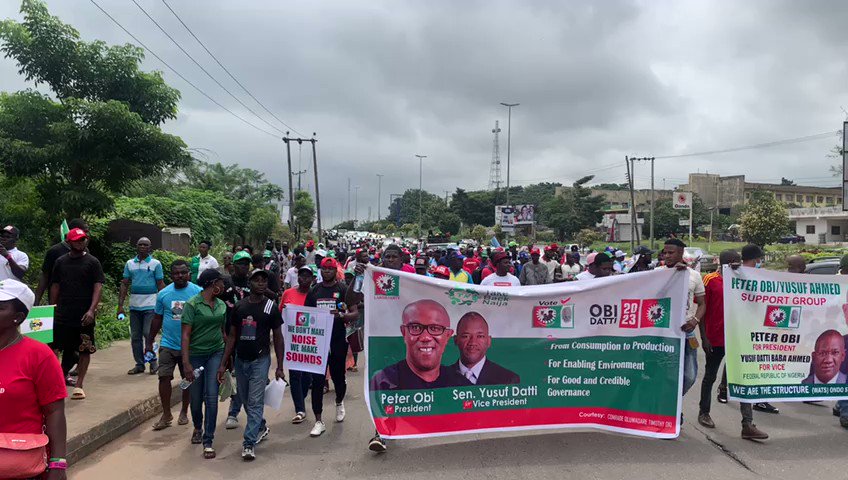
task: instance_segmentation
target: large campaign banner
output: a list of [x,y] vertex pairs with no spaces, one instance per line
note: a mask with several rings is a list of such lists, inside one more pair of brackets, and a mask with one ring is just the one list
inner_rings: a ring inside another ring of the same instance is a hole
[[848,276],[794,274],[742,267],[735,270],[725,265],[723,273],[726,360],[729,398],[742,401],[808,401],[842,399],[848,398],[846,347],[848,341]]
[[31,309],[27,317],[20,327],[21,334],[43,343],[51,343],[53,339],[54,312],[55,306],[36,306]]
[[367,365],[366,400],[378,432],[388,438],[411,438],[476,432],[557,428],[593,428],[650,437],[673,438],[679,434],[684,315],[687,298],[687,273],[667,270],[548,285],[524,287],[482,287],[378,268],[369,268],[364,287]]
[[320,308],[299,306],[288,304],[284,310],[284,322],[283,329],[285,356],[285,364],[288,369],[320,374],[325,374],[327,367],[327,360],[332,332],[333,317],[328,310]]

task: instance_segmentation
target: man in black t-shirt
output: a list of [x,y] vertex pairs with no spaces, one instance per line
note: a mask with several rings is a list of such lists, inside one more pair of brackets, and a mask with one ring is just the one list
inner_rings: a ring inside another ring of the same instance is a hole
[[[347,311],[340,311],[339,306],[344,303],[347,287],[344,283],[336,281],[337,263],[334,258],[324,258],[320,264],[323,281],[313,286],[306,297],[304,306],[321,308],[329,311],[334,315],[334,320],[327,363],[330,374],[336,393],[336,422],[342,422],[345,417],[344,399],[346,391],[345,368],[345,363],[348,346],[345,333],[345,323],[356,321],[358,312],[355,306]],[[325,425],[321,417],[321,411],[316,411],[316,423],[310,433],[311,436],[319,436],[326,430]],[[323,391],[323,378],[313,377],[312,390]],[[320,406],[313,403],[313,409]]]
[[56,260],[51,278],[50,303],[56,305],[54,316],[54,334],[53,349],[62,352],[62,372],[67,375],[75,360],[72,352],[79,352],[78,376],[71,400],[84,400],[83,382],[90,362],[90,355],[96,352],[95,335],[95,317],[105,279],[101,264],[95,257],[86,251],[88,240],[87,234],[81,228],[75,228],[69,232],[66,238],[71,251]]
[[[46,291],[49,298],[49,293],[51,282],[51,277],[56,260],[70,251],[70,246],[63,238],[60,242],[54,245],[46,252],[42,267],[38,285],[35,294],[35,305],[39,305],[43,295]],[[68,224],[69,229],[79,228],[88,234],[89,228],[86,222],[81,219],[72,219]]]
[[[250,277],[250,294],[237,303],[228,319],[227,336],[224,358],[229,358],[235,351],[235,366],[238,395],[247,412],[247,422],[244,433],[242,458],[247,461],[253,460],[255,456],[254,447],[271,433],[263,417],[265,387],[270,366],[270,344],[272,331],[276,358],[275,378],[284,379],[283,364],[283,353],[282,318],[278,305],[265,296],[268,284],[269,272],[258,269],[253,271]],[[222,364],[218,371],[219,382],[223,381],[226,366]]]

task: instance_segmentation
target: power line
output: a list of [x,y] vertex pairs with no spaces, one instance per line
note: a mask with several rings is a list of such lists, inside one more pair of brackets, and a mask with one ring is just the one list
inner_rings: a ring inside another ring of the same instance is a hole
[[259,105],[269,114],[275,119],[290,130],[302,137],[306,137],[304,135],[283,121],[272,112],[249,91],[217,58],[194,33],[180,17],[168,4],[165,0],[162,0],[163,3],[188,32],[213,59],[229,76],[233,81],[237,84]]
[[260,116],[236,96],[213,76],[198,62],[155,20],[136,0],[132,0],[133,2],[163,33],[173,43],[199,68],[211,79],[236,101],[265,124],[281,133],[285,133],[282,130],[270,123]]
[[166,62],[130,32],[105,10],[94,0],[89,1],[93,4],[120,28],[139,44],[143,48],[157,59],[175,74],[205,97],[224,110],[241,121],[259,131],[275,138],[280,138],[275,134],[267,131],[255,125],[232,111],[207,94]]
[[832,136],[838,135],[841,131],[830,131],[816,134],[793,138],[745,146],[717,150],[662,156],[656,156],[655,159],[668,159],[701,156],[734,152],[738,151],[770,147],[804,142],[822,139]]

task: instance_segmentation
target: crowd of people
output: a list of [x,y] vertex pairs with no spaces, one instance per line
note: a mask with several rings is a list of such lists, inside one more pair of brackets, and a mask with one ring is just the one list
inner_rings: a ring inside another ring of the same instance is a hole
[[[117,316],[124,319],[128,307],[133,363],[128,375],[156,374],[163,413],[152,426],[155,431],[172,426],[171,395],[175,370],[179,370],[183,388],[177,425],[193,424],[191,443],[202,445],[204,458],[215,458],[214,442],[221,384],[233,377],[237,393],[232,395],[224,425],[228,429],[239,428],[239,412],[245,412],[242,458],[249,461],[256,457],[256,448],[271,432],[263,416],[264,394],[269,375],[289,381],[295,414],[291,422],[297,425],[307,420],[306,401],[308,396],[314,423],[309,436],[321,436],[327,429],[323,414],[324,395],[334,390],[335,422],[345,421],[346,374],[357,371],[358,353],[362,351],[363,296],[355,281],[371,265],[467,284],[506,287],[576,281],[668,268],[688,271],[688,306],[686,311],[683,395],[695,384],[698,369],[697,348],[702,348],[707,358],[701,387],[698,422],[706,428],[716,428],[710,414],[712,393],[724,355],[723,300],[721,270],[702,277],[684,258],[686,245],[679,239],[668,239],[658,253],[641,245],[630,256],[612,246],[597,252],[582,248],[509,244],[505,247],[421,248],[364,240],[326,245],[311,240],[290,248],[287,243],[269,241],[261,251],[244,244],[227,249],[220,262],[209,253],[214,244],[206,239],[198,243],[198,254],[187,261],[179,258],[168,265],[171,283],[165,284],[164,266],[151,255],[152,243],[147,237],[136,241],[136,256],[126,261],[120,283]],[[64,240],[47,251],[35,294],[21,281],[28,266],[28,257],[16,248],[19,232],[10,225],[0,232],[0,364],[6,394],[0,397],[0,409],[21,413],[0,419],[0,431],[47,437],[50,459],[47,479],[64,478],[65,452],[64,400],[70,385],[72,400],[85,400],[84,382],[92,354],[96,353],[94,320],[105,280],[102,264],[88,251],[88,226],[82,220],[72,220]],[[288,305],[324,308],[334,317],[327,372],[323,375],[284,369],[283,314]],[[49,303],[55,305],[53,343],[49,346],[21,336],[18,328],[33,307],[40,304],[46,291]],[[741,403],[742,439],[767,440],[768,436],[753,423],[753,410],[776,414],[780,411],[770,403]],[[757,245],[747,245],[739,252],[728,250],[720,254],[720,265],[761,267],[765,253]],[[386,452],[387,444],[376,431],[368,446],[374,452]],[[840,402],[833,412],[848,429],[848,402]],[[724,374],[717,390],[716,401],[727,403],[727,386]],[[803,273],[803,258],[789,258],[790,272]]]

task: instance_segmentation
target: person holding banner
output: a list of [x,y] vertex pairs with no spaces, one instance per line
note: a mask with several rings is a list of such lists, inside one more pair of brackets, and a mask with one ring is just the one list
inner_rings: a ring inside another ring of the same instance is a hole
[[[305,398],[314,382],[314,376],[321,377],[321,386],[312,389],[312,408],[316,418],[320,418],[323,404],[323,386],[324,376],[296,370],[289,369],[290,387],[296,414],[290,422],[298,425],[306,419],[305,406]],[[286,289],[283,294],[280,306],[282,312],[289,305],[304,306],[307,296],[315,277],[314,273],[310,267],[301,265],[297,273],[298,286]]]
[[[64,480],[66,476],[66,421],[64,400],[67,396],[63,372],[56,357],[47,345],[22,335],[19,329],[33,307],[36,295],[24,284],[12,279],[0,280],[0,387],[0,411],[5,412],[0,417],[0,434],[6,434],[10,442],[36,442],[33,437],[47,435],[46,449],[49,454],[49,462],[33,469],[38,471],[18,472],[13,478],[29,477],[50,480]],[[11,466],[5,463],[3,470],[8,471]]]
[[[703,318],[703,322],[699,325],[702,341],[702,347],[706,356],[706,361],[704,377],[702,381],[699,408],[698,422],[706,428],[715,428],[715,424],[710,415],[711,399],[711,389],[717,378],[718,371],[725,354],[724,315],[724,301],[723,278],[721,274],[721,266],[728,265],[739,265],[741,258],[738,252],[731,250],[724,250],[719,257],[720,267],[718,271],[711,273],[704,277],[706,311]],[[743,402],[739,404],[742,417],[742,438],[753,440],[764,440],[769,438],[768,434],[758,429],[753,423],[753,413],[752,404]],[[719,390],[719,396],[723,395],[726,400],[726,373]]]
[[[394,270],[401,270],[402,266],[401,253],[401,249],[395,244],[390,244],[384,249],[381,259],[381,267]],[[372,451],[378,453],[386,452],[387,448],[386,442],[375,429],[375,434],[369,442],[368,448]],[[364,296],[361,292],[357,292],[353,289],[353,285],[349,285],[347,290],[346,297],[347,304],[352,305],[362,305],[364,300]],[[357,263],[355,270],[356,275],[364,275],[367,265]]]
[[[343,400],[346,392],[345,363],[348,345],[345,335],[345,323],[349,321],[355,321],[358,316],[356,304],[351,304],[351,308],[346,312],[341,311],[341,306],[344,302],[347,290],[347,286],[337,281],[337,261],[332,258],[323,258],[320,263],[322,278],[322,282],[315,285],[307,295],[304,306],[322,308],[330,311],[334,317],[334,321],[328,360],[328,368],[336,393],[336,422],[344,421],[346,414]],[[325,425],[321,418],[320,410],[316,415],[316,422],[309,435],[315,437],[320,436],[326,429]],[[320,388],[315,384],[317,379],[313,378],[313,389]],[[324,380],[319,380],[322,390]],[[317,406],[313,402],[313,408]]]
[[587,269],[573,277],[577,280],[585,280],[610,276],[613,270],[613,261],[611,256],[605,252],[592,252],[587,257]]
[[509,271],[512,265],[509,255],[505,252],[496,252],[493,258],[493,262],[495,266],[495,273],[485,277],[481,282],[481,286],[500,286],[498,287],[520,286],[521,284],[518,278],[510,273]]
[[[270,431],[263,416],[265,389],[269,369],[271,364],[270,353],[270,345],[272,333],[276,360],[275,375],[277,379],[285,379],[283,368],[283,351],[282,318],[279,308],[273,300],[267,298],[269,279],[272,274],[266,270],[259,268],[252,271],[249,281],[251,288],[248,296],[237,303],[228,320],[227,337],[223,358],[228,359],[235,353],[235,368],[238,394],[247,414],[247,421],[244,432],[242,459],[249,462],[255,459],[255,446],[270,435]],[[217,371],[218,383],[223,383],[226,368],[223,361]]]
[[683,257],[686,247],[685,243],[678,239],[670,239],[665,242],[662,252],[666,268],[675,268],[679,270],[687,270],[689,274],[686,320],[682,328],[688,337],[685,343],[683,388],[682,392],[684,396],[695,383],[697,375],[697,351],[698,343],[694,332],[704,315],[706,306],[704,300],[705,290],[700,274],[685,263]]

